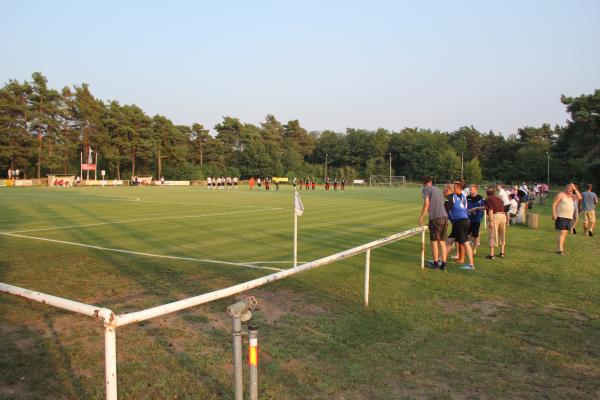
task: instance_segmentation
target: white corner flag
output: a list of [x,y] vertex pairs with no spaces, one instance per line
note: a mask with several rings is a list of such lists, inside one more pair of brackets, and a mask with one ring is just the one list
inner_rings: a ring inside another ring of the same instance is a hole
[[302,216],[304,211],[304,207],[298,192],[294,191],[295,194],[294,199],[294,230],[293,253],[293,264],[295,268],[297,265],[297,251],[298,247],[297,243],[298,239],[298,224],[297,222],[298,216]]
[[294,201],[295,211],[297,216],[302,216],[304,211],[304,207],[299,194],[298,192],[295,192],[295,203]]

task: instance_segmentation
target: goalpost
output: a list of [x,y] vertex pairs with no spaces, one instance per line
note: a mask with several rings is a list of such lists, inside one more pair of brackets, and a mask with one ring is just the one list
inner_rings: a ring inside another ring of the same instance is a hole
[[371,175],[369,179],[369,188],[384,188],[386,187],[391,188],[406,188],[406,181],[405,176],[376,175]]

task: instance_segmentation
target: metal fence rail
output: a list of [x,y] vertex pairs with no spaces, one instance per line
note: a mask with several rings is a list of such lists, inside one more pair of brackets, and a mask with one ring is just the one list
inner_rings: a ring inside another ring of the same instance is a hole
[[0,283],[0,291],[59,308],[92,317],[102,321],[105,331],[105,374],[106,400],[117,400],[116,329],[119,327],[161,316],[231,296],[306,271],[324,266],[362,253],[366,253],[365,270],[365,280],[364,303],[368,306],[369,294],[370,264],[371,250],[421,233],[421,268],[424,269],[425,249],[425,233],[428,226],[421,226],[380,239],[310,262],[285,270],[226,288],[140,311],[117,315],[110,309],[82,303],[3,283]]

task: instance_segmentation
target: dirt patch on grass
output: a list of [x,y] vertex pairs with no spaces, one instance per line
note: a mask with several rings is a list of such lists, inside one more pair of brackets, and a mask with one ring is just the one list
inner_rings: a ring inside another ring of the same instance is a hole
[[543,307],[544,314],[545,313],[551,314],[556,317],[561,317],[565,319],[573,319],[579,321],[587,321],[591,318],[589,316],[577,310],[568,308],[561,307],[553,304],[549,304]]
[[439,302],[445,315],[460,315],[467,319],[471,319],[475,318],[480,319],[493,319],[498,317],[499,312],[508,307],[509,307],[509,304],[501,300],[484,300],[484,301],[467,304],[457,301],[451,301]]
[[323,315],[327,313],[326,309],[314,303],[311,298],[304,293],[288,290],[279,290],[275,291],[263,290],[255,290],[247,294],[253,296],[258,300],[257,313],[269,324],[274,323],[287,315],[292,314],[303,317],[314,317]]

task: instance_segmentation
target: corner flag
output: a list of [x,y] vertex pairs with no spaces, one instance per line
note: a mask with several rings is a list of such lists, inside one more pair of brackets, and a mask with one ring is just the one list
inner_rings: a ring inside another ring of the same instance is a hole
[[302,216],[304,211],[304,207],[298,192],[295,192],[295,199],[294,203],[295,211],[297,216]]

